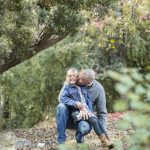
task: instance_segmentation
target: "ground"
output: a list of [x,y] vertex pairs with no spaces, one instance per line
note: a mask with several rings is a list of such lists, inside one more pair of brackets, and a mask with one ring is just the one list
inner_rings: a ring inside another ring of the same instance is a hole
[[[34,128],[26,129],[16,129],[12,131],[11,131],[16,138],[15,143],[15,148],[13,149],[19,150],[53,150],[58,149],[58,145],[56,143],[56,138],[57,134],[56,133],[56,129],[55,120],[53,119],[49,120],[48,120],[41,122],[33,127]],[[64,149],[64,147],[60,150],[79,150],[82,146],[82,150],[104,150],[104,148],[102,148],[100,141],[97,137],[94,131],[93,131],[85,137],[85,145],[77,144],[76,144],[74,136],[75,132],[71,130],[67,130],[67,141]],[[117,123],[120,119],[121,120],[125,113],[109,113],[108,118],[108,132],[110,136],[113,141],[121,140],[123,141],[123,145],[122,149],[126,150],[128,146],[127,145],[125,141],[125,137],[127,136],[131,136],[129,135],[132,134],[133,130],[129,127],[129,129],[124,131],[118,128]],[[13,148],[8,148],[4,150],[10,149],[11,150]]]

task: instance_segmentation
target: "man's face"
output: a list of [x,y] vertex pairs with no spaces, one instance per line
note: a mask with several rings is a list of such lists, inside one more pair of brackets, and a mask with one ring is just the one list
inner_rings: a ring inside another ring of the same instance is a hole
[[85,74],[80,73],[77,81],[77,84],[81,85],[85,85],[86,86],[92,82],[83,75]]

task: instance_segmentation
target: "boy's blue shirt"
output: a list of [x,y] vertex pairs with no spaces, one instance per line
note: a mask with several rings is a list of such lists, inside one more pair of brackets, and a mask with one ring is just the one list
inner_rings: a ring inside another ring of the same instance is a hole
[[[65,104],[67,105],[75,108],[76,107],[76,103],[79,102],[80,102],[80,95],[77,87],[75,86],[77,85],[68,84],[66,85],[64,85],[64,89],[63,92],[60,97],[60,101]],[[87,87],[83,86],[80,86],[81,90],[82,93],[85,99],[85,102],[90,110],[91,111],[93,111],[92,106],[92,102],[88,93]]]

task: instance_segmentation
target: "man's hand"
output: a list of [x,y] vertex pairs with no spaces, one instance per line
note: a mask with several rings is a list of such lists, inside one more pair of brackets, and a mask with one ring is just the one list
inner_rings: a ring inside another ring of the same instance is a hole
[[82,111],[80,111],[81,118],[84,120],[86,120],[91,116],[85,107]]
[[77,101],[76,106],[79,110],[83,110],[85,106],[83,106],[85,105],[80,102],[78,102]]

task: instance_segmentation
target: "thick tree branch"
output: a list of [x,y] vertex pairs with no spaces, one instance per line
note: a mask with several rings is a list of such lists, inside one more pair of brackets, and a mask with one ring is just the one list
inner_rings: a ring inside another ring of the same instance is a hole
[[[32,48],[37,53],[55,44],[66,37],[70,32],[66,32],[62,35],[60,35],[52,34],[54,35],[50,34],[44,33],[44,35],[42,35],[40,40],[38,42],[31,46],[31,50]],[[33,52],[31,55],[33,56]]]
[[[29,59],[36,54],[41,51],[55,44],[67,36],[70,32],[66,32],[62,35],[53,35],[49,33],[48,35],[46,32],[40,37],[41,38],[37,41],[39,42],[37,42],[30,47],[31,50],[27,50],[27,55],[28,55],[24,61]],[[10,55],[10,57],[6,60],[4,64],[0,64],[0,74],[1,74],[6,71],[15,66],[21,63],[22,62],[24,62],[20,59],[19,59],[14,55]]]

